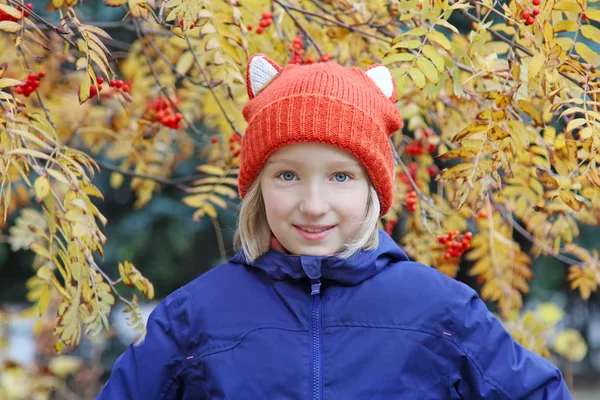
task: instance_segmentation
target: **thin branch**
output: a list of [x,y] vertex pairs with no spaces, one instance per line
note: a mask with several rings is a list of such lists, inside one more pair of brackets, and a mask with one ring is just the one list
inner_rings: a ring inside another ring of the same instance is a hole
[[234,132],[240,136],[243,134],[237,129],[227,113],[218,97],[215,92],[211,84],[207,74],[204,68],[199,61],[196,53],[192,45],[188,35],[184,31],[184,36],[189,49],[193,56],[194,62],[201,72],[209,89],[221,111],[223,115],[231,127]]
[[217,239],[219,249],[221,258],[221,260],[223,263],[227,261],[227,257],[226,250],[224,244],[224,240],[220,226],[220,225],[217,218],[213,218],[211,217],[212,222],[215,229],[215,232]]
[[122,169],[114,165],[105,162],[100,160],[94,159],[97,164],[104,169],[119,173],[125,176],[150,180],[154,181],[163,185],[174,186],[181,190],[185,192],[189,191],[190,187],[182,184],[179,181],[167,178],[139,173],[133,171],[127,170]]
[[334,20],[324,16],[324,15],[301,8],[288,4],[284,3],[279,0],[273,0],[283,7],[286,7],[292,10],[324,20],[338,26],[343,27],[352,32],[361,34],[361,35],[377,39],[385,42],[389,44],[391,39],[361,30],[354,27],[341,21]]
[[7,0],[10,5],[21,7],[22,10],[27,10],[27,13],[32,17],[48,28],[56,32],[62,39],[66,41],[74,47],[77,47],[75,43],[66,36],[73,33],[70,31],[63,31],[61,27],[57,27],[52,24],[39,16],[38,14],[31,10],[28,10],[23,3],[15,0]]

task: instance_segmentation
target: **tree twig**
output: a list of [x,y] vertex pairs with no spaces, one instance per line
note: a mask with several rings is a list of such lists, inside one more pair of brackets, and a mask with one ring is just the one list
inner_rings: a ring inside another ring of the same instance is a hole
[[204,68],[199,61],[196,53],[192,45],[188,35],[184,31],[184,36],[189,49],[193,56],[194,62],[201,72],[208,88],[213,96],[215,100],[223,115],[234,132],[240,136],[242,136],[242,134],[236,127],[224,108],[220,100],[216,94],[211,84],[207,74]]

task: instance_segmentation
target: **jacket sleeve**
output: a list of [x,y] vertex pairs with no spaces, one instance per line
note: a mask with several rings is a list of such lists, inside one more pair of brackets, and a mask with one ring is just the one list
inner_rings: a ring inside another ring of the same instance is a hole
[[454,376],[454,388],[460,397],[466,399],[484,398],[489,399],[546,399],[559,400],[572,398],[559,369],[542,357],[516,343],[510,334],[487,308],[475,291],[464,285],[456,310],[455,343],[459,349],[459,366]]
[[95,400],[130,400],[175,399],[178,390],[177,371],[177,366],[181,365],[183,345],[181,339],[182,318],[177,307],[177,291],[160,303],[150,314],[147,324],[147,331],[144,341],[138,345],[132,344],[119,357],[114,365],[109,379],[98,396]]

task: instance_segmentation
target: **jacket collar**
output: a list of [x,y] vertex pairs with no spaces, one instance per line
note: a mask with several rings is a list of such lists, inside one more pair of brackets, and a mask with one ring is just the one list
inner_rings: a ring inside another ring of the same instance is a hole
[[261,269],[272,278],[277,280],[292,279],[326,279],[349,285],[355,285],[375,275],[390,264],[396,262],[409,260],[406,255],[387,233],[379,227],[379,248],[370,251],[360,250],[348,259],[343,259],[336,256],[315,256],[287,254],[273,247],[258,258],[251,264],[247,264],[241,250],[229,260],[234,263],[242,264]]

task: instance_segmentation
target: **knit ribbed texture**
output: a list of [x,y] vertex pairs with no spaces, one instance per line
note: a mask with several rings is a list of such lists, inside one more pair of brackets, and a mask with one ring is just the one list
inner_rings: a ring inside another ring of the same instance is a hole
[[243,114],[249,125],[242,139],[239,189],[242,199],[253,183],[269,156],[278,149],[288,144],[303,142],[319,142],[333,145],[348,151],[357,157],[365,167],[379,196],[382,217],[388,212],[393,199],[394,187],[394,163],[389,141],[389,137],[402,127],[402,120],[394,101],[386,97],[373,81],[360,68],[347,68],[334,63],[320,63],[309,65],[288,65],[243,108]]

